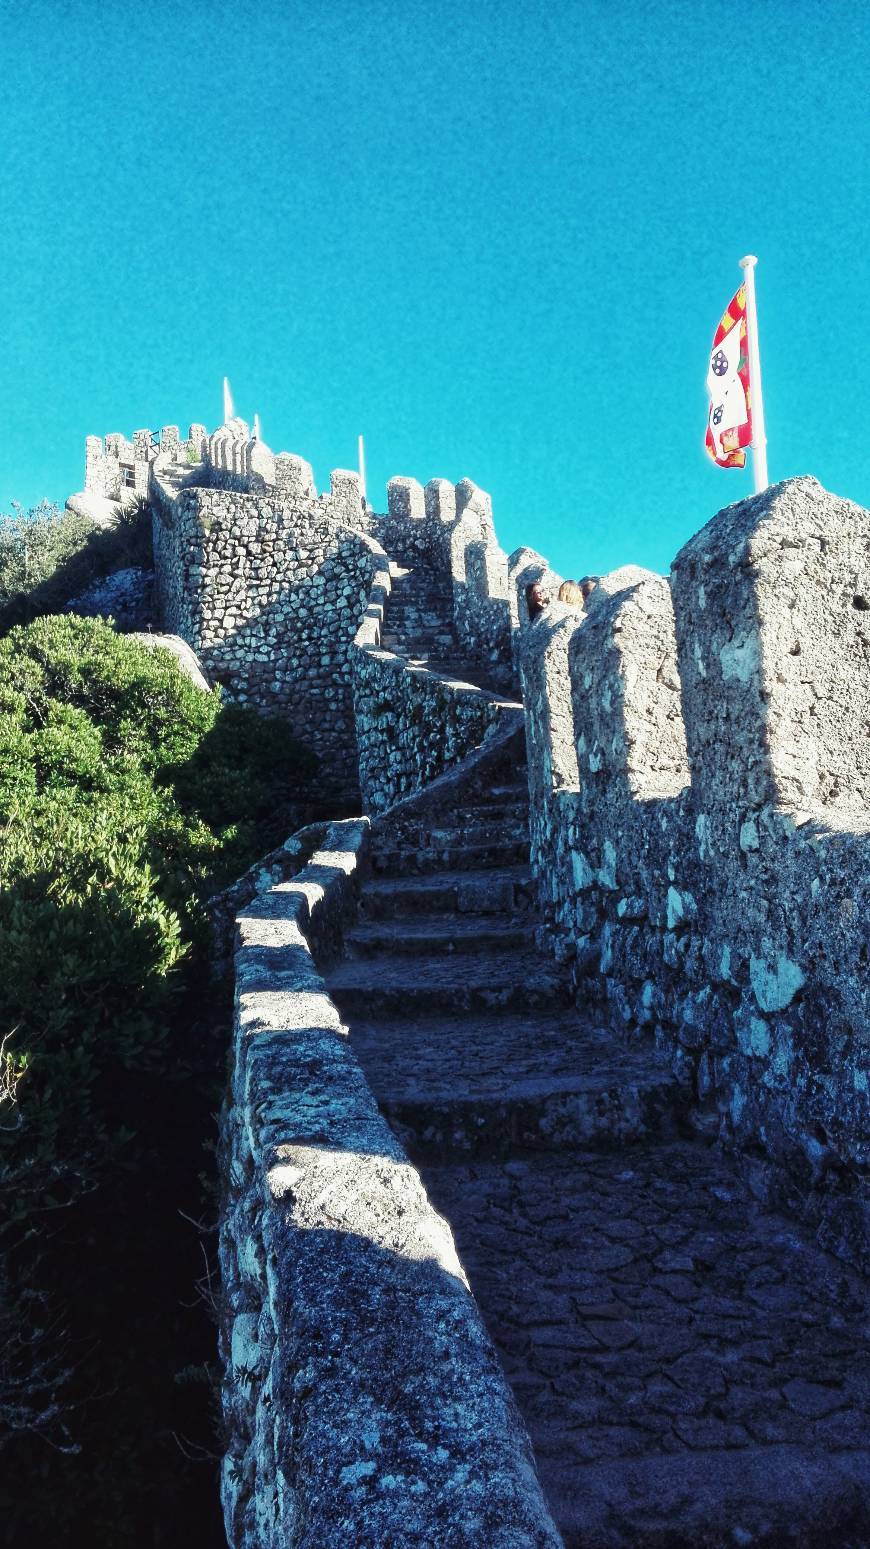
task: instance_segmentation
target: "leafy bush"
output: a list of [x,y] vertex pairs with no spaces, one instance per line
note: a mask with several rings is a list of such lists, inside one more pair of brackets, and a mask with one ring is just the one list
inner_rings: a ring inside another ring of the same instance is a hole
[[63,1250],[75,1265],[78,1213],[94,1191],[111,1194],[119,1172],[129,1180],[155,1145],[154,1116],[142,1096],[148,1084],[180,1080],[189,1061],[181,1031],[181,1007],[207,994],[205,898],[291,830],[291,801],[314,772],[315,761],[283,725],[199,690],[184,676],[171,652],[148,649],[101,621],[70,616],[41,618],[0,640],[0,958],[0,1249],[5,1255],[6,1329],[0,1324],[0,1428],[48,1428],[56,1444],[66,1362],[59,1354],[50,1382],[43,1361],[28,1397],[9,1361],[9,1330],[33,1322],[34,1298],[42,1298],[58,1329],[69,1322],[49,1284],[64,1281],[67,1304],[75,1300],[75,1287],[59,1275],[49,1221],[64,1211]]
[[14,506],[13,514],[0,514],[0,602],[5,603],[18,594],[27,594],[43,583],[85,545],[96,529],[96,524],[85,516],[67,511],[62,512],[50,502],[44,501],[26,512],[18,505]]
[[27,512],[17,505],[12,514],[0,514],[0,633],[39,616],[60,611],[67,602],[99,578],[125,567],[149,568],[152,563],[150,507],[143,501],[123,508],[115,526],[103,529],[86,517],[44,501]]

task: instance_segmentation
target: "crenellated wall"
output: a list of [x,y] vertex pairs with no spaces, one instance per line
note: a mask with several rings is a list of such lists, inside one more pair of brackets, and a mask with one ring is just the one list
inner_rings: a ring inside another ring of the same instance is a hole
[[[554,603],[530,624],[524,588],[539,577],[553,591],[560,579],[532,549],[504,559],[505,598],[468,588],[469,638],[487,639],[488,600],[505,603],[522,684],[529,763],[532,867],[549,942],[572,967],[579,996],[598,1003],[628,1042],[653,1039],[694,1096],[698,1123],[736,1152],[759,1197],[784,1202],[816,1226],[823,1245],[855,1263],[867,1256],[861,1173],[866,1169],[870,830],[866,804],[870,777],[870,514],[800,478],[722,512],[677,555],[671,581],[630,565],[603,578],[582,611]],[[240,1549],[292,1542],[429,1542],[433,1518],[470,1546],[556,1545],[521,1429],[477,1316],[450,1238],[365,1084],[318,968],[337,948],[367,850],[367,821],[334,826],[295,878],[268,879],[239,915],[230,1102],[223,1129],[229,1187],[221,1238],[227,1451],[222,1490],[229,1541]],[[372,567],[350,657],[362,796],[379,836],[413,831],[428,803],[483,789],[510,753],[521,712],[507,700],[416,667],[380,644],[391,561],[468,579],[470,547],[487,540],[485,504],[458,487],[397,479],[367,539],[318,510],[315,520],[363,547]],[[169,504],[194,498],[200,527],[226,503],[257,553],[277,507],[270,497],[216,489],[176,490]],[[286,463],[288,532],[312,521],[313,482],[298,459]],[[433,1415],[442,1445],[427,1445]]]
[[798,478],[721,512],[677,555],[671,581],[631,570],[605,578],[581,614],[554,605],[522,633],[521,656],[529,749],[534,870],[556,950],[574,961],[578,985],[607,1001],[614,1022],[633,1037],[653,1036],[719,1123],[721,1135],[741,1155],[759,1193],[787,1202],[817,1224],[824,1245],[857,1262],[867,1253],[866,1212],[860,1185],[867,1163],[867,1047],[870,1040],[870,820],[867,812],[870,700],[870,513],[828,494],[813,480]]
[[125,494],[148,498],[151,470],[158,456],[167,462],[181,462],[188,464],[201,457],[207,434],[203,425],[190,425],[188,440],[181,440],[178,425],[164,426],[159,432],[146,429],[135,430],[131,440],[118,433],[107,434],[104,445],[102,437],[90,436],[86,438],[85,465],[85,491],[118,500]]

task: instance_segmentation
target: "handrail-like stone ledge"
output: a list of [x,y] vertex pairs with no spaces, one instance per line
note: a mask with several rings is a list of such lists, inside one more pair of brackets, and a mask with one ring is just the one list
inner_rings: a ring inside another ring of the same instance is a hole
[[222,1344],[227,1370],[224,1397],[229,1443],[221,1486],[228,1536],[233,1547],[412,1546],[447,1543],[469,1549],[554,1549],[561,1543],[538,1485],[530,1444],[457,1258],[449,1227],[430,1205],[419,1177],[379,1112],[314,960],[334,948],[353,905],[356,874],[366,846],[366,818],[330,825],[321,846],[298,876],[259,893],[239,915],[232,1088],[223,1141],[231,1188],[220,1240],[225,1297]]

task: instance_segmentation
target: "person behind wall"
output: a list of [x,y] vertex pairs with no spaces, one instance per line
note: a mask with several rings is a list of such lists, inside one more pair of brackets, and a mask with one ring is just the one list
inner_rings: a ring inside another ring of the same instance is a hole
[[542,613],[549,603],[550,599],[549,595],[541,582],[537,581],[527,586],[525,590],[525,596],[528,618],[531,624]]
[[582,589],[582,584],[571,580],[567,580],[562,582],[557,593],[557,600],[577,610],[582,610],[585,602],[585,595]]

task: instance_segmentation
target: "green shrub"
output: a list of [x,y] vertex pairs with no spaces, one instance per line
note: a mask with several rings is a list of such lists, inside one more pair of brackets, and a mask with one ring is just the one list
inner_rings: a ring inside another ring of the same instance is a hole
[[61,611],[66,603],[100,578],[123,568],[149,568],[152,563],[151,524],[150,508],[143,500],[123,509],[114,527],[102,529],[86,517],[45,502],[26,512],[16,505],[12,514],[0,514],[0,633],[39,616]]
[[61,511],[47,500],[26,512],[16,504],[11,515],[0,513],[0,603],[6,603],[18,594],[27,594],[43,583],[74,554],[85,546],[88,540],[98,529],[90,518],[67,511]]
[[[116,1169],[135,1170],[154,1138],[131,1121],[142,1081],[177,1080],[185,1065],[178,1041],[179,1008],[187,997],[205,995],[207,927],[204,899],[291,831],[290,802],[316,765],[284,725],[240,707],[222,707],[218,694],[203,693],[184,676],[171,652],[149,649],[98,620],[70,616],[40,618],[0,639],[0,1107],[15,1117],[0,1116],[0,1255],[6,1251],[7,1298],[14,1309],[36,1294],[53,1250],[44,1224],[57,1208],[69,1212],[64,1241],[74,1240],[77,1203],[107,1185]],[[0,1446],[4,1410],[0,1359]]]

